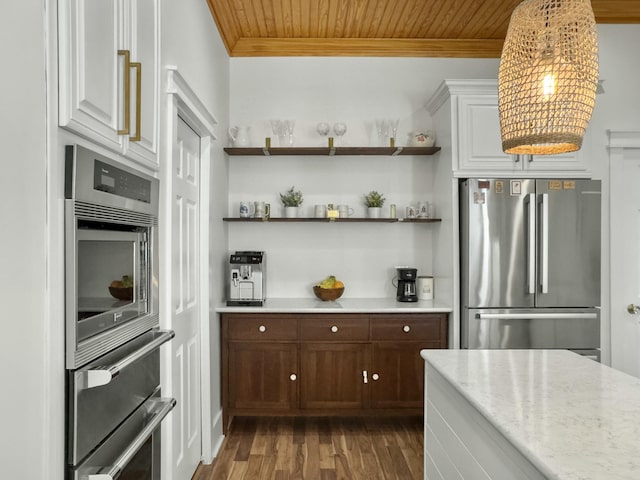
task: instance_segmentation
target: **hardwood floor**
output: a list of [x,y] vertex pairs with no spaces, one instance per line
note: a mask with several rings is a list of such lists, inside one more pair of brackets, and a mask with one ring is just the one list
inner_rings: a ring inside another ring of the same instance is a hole
[[314,480],[417,480],[423,478],[423,417],[380,418],[372,417],[345,418],[337,417],[249,417],[235,419],[216,459],[212,465],[200,465],[192,480],[291,480],[295,479]]

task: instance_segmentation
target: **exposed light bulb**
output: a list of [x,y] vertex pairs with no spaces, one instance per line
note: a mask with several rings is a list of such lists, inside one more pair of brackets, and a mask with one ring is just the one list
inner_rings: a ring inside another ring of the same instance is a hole
[[552,73],[547,73],[543,78],[542,83],[542,88],[544,97],[545,95],[545,100],[548,100],[549,98],[557,93],[557,76]]

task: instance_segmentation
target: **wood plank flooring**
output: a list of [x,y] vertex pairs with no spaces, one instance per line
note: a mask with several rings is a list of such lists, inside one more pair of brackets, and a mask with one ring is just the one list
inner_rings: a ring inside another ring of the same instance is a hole
[[417,480],[423,478],[423,417],[380,418],[372,417],[247,417],[235,419],[216,459],[212,465],[200,465],[192,480],[361,480]]

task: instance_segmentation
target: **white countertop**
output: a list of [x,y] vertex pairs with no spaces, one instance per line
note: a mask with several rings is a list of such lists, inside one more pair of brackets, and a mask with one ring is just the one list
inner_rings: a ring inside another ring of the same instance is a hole
[[232,312],[239,313],[448,313],[452,311],[452,307],[433,301],[421,300],[417,302],[399,302],[394,298],[341,298],[336,301],[322,301],[316,298],[268,298],[263,307],[243,307],[220,305],[216,308],[216,312],[228,313]]
[[640,379],[628,375],[568,351],[557,350],[423,350],[420,355],[441,374],[543,474],[551,479],[578,480],[640,479]]

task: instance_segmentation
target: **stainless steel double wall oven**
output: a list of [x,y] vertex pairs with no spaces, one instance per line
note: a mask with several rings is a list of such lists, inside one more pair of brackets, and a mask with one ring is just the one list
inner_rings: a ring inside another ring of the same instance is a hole
[[160,449],[159,424],[175,405],[175,399],[161,397],[160,380],[160,346],[174,337],[173,331],[159,331],[158,294],[158,180],[81,146],[69,145],[65,152],[65,289],[67,395],[67,479],[113,479],[160,480]]

